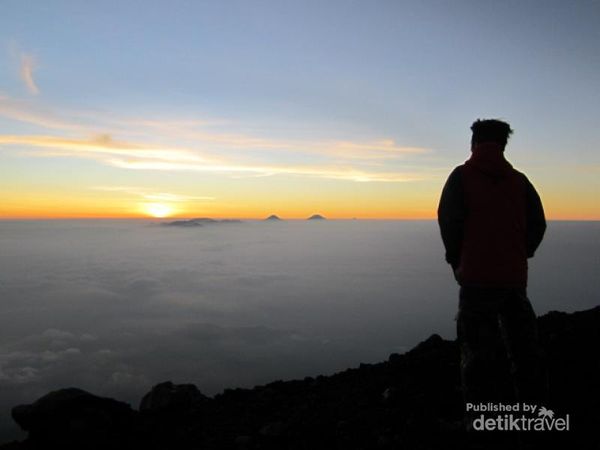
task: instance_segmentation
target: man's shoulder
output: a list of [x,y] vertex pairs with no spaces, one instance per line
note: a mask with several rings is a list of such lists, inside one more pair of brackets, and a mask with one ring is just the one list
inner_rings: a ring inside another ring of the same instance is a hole
[[529,180],[526,174],[513,167],[512,167],[511,171],[513,176],[514,177],[519,179],[526,183],[529,183]]
[[453,169],[450,173],[449,177],[457,177],[461,176],[462,172],[466,166],[463,162],[463,164],[457,166],[453,168]]
[[448,176],[445,187],[448,188],[459,187],[462,183],[462,171],[464,164],[462,165],[456,166],[450,173]]

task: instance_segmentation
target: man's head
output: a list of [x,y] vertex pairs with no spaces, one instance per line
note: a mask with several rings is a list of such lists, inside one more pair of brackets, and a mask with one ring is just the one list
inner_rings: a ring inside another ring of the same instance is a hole
[[513,132],[508,123],[496,119],[482,120],[479,119],[473,123],[471,127],[472,133],[471,146],[472,148],[478,144],[487,143],[495,143],[504,147],[505,147],[509,137]]

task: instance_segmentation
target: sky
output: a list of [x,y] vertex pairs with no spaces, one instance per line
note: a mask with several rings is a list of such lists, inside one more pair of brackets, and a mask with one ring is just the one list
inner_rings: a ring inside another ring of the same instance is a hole
[[283,218],[303,218],[318,212],[330,218],[434,218],[440,191],[449,172],[469,157],[470,123],[479,118],[502,118],[516,130],[507,147],[507,158],[529,177],[539,191],[550,219],[600,219],[600,165],[599,146],[600,2],[596,1],[297,1],[62,1],[30,2],[4,0],[0,20],[0,218],[201,217],[262,218],[274,213]]

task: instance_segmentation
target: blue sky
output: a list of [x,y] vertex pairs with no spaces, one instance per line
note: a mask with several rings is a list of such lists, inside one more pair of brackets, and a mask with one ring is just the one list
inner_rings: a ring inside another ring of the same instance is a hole
[[[503,117],[516,129],[507,156],[547,194],[550,213],[557,217],[600,217],[598,176],[600,40],[600,3],[596,1],[464,1],[458,2],[418,1],[170,1],[34,2],[6,1],[0,19],[0,42],[4,47],[0,75],[0,134],[86,140],[108,135],[112,141],[138,145],[168,146],[226,158],[225,166],[269,177],[258,196],[265,202],[277,204],[266,192],[279,189],[300,197],[305,183],[322,183],[328,202],[348,201],[343,192],[364,193],[353,215],[382,216],[392,202],[372,210],[373,199],[395,194],[399,207],[388,216],[401,217],[403,200],[424,206],[405,215],[430,216],[448,170],[468,157],[469,124],[478,117]],[[170,169],[111,167],[106,159],[83,158],[74,152],[56,156],[62,167],[73,167],[105,186],[122,187],[132,183],[148,189]],[[6,170],[43,179],[51,191],[57,182],[47,166],[53,155],[37,155],[40,142],[24,139],[0,141],[0,159]],[[206,179],[214,188],[209,195],[232,205],[257,186],[232,183],[230,170],[210,170]],[[159,187],[182,195],[203,196],[195,188],[193,175],[178,169],[176,173],[190,182]],[[13,175],[11,198],[33,192],[33,186]],[[345,158],[342,143],[360,146],[361,157]],[[72,186],[74,191],[89,189],[78,179]],[[358,181],[374,181],[375,186],[349,186]],[[301,215],[313,206],[304,202],[297,212]],[[397,152],[397,157],[382,158],[379,152]],[[339,170],[360,174],[339,177]],[[202,142],[190,131],[203,131]],[[293,170],[310,164],[311,170]],[[406,148],[424,150],[405,153]],[[567,203],[576,197],[577,205]]]

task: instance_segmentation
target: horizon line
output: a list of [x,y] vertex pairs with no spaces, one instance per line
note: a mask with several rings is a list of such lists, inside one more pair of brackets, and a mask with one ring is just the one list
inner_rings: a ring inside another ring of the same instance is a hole
[[[307,216],[283,217],[277,214],[272,214],[262,217],[216,216],[179,216],[167,217],[117,216],[52,216],[46,217],[28,216],[0,217],[0,222],[19,221],[66,221],[71,220],[75,221],[96,220],[148,221],[163,222],[182,220],[189,220],[205,218],[219,220],[228,220],[266,221],[271,215],[275,215],[282,221],[305,221],[314,215],[321,215],[325,220],[348,221],[359,220],[382,221],[437,221],[437,217],[428,216],[406,217],[361,217],[357,216],[347,217],[329,216],[318,213]],[[554,218],[550,217],[546,217],[546,221],[559,222],[600,222],[600,218],[562,217]]]

